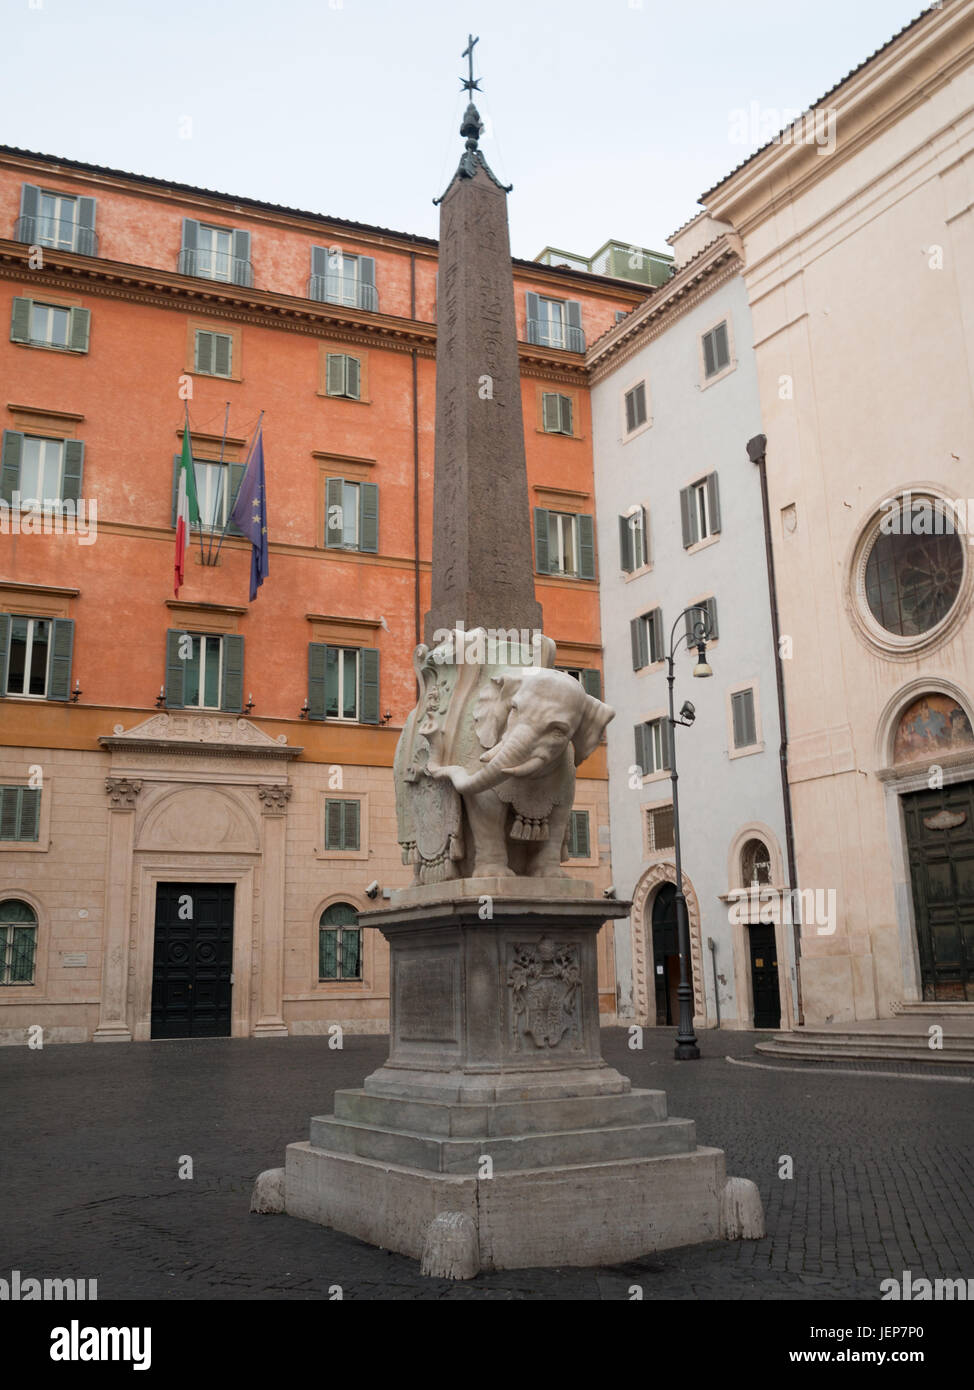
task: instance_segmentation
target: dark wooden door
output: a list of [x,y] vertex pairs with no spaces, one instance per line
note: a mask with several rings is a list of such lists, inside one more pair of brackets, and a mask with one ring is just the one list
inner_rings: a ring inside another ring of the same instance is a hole
[[753,1003],[753,1023],[755,1028],[779,1029],[781,1015],[778,966],[776,954],[775,930],[773,924],[753,924],[748,926],[748,933]]
[[157,885],[151,1026],[151,1038],[174,1038],[230,1036],[231,1027],[231,991],[234,891],[233,884],[161,883]]
[[967,781],[937,790],[904,794],[903,801],[923,996],[926,1001],[974,1000],[974,782]]
[[678,989],[680,974],[678,928],[676,908],[676,890],[674,884],[666,883],[660,887],[654,900],[652,912],[652,938],[656,1004],[656,1026],[675,1026],[679,1019]]

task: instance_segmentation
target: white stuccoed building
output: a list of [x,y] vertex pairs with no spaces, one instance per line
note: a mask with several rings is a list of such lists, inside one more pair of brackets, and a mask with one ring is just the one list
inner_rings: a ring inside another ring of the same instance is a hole
[[[667,713],[666,656],[674,623],[689,605],[705,604],[717,635],[706,648],[713,678],[692,679],[697,651],[682,641],[676,655],[675,709],[690,699],[697,710],[694,724],[676,729],[684,884],[690,922],[695,1027],[792,1027],[798,1016],[789,870],[780,758],[781,733],[760,475],[745,446],[761,429],[751,321],[737,237],[702,213],[670,239],[677,259],[673,277],[590,350],[598,539],[606,700],[617,709],[608,736],[612,868],[617,897],[634,900],[630,916],[615,925],[619,1022],[676,1026],[679,964],[674,905],[675,863]],[[731,895],[756,884],[745,905]],[[686,633],[681,619],[673,637]]]

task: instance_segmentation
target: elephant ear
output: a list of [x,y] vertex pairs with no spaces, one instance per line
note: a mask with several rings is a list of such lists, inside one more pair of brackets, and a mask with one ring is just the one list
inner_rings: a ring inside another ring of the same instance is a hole
[[481,746],[486,749],[494,748],[501,740],[510,713],[512,697],[520,684],[520,679],[495,675],[484,683],[474,705],[473,722]]
[[586,693],[584,697],[583,712],[572,741],[575,749],[575,765],[579,766],[597,747],[607,725],[614,717],[615,713],[614,709]]

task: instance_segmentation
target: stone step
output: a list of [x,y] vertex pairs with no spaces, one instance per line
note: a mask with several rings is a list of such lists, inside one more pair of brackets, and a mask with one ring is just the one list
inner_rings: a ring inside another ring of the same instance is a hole
[[885,1050],[899,1048],[964,1054],[974,1049],[974,1033],[968,1030],[952,1031],[947,1023],[941,1038],[942,1048],[929,1049],[929,1034],[925,1028],[908,1030],[856,1031],[819,1030],[804,1028],[790,1032],[778,1033],[756,1045],[763,1048],[772,1043],[783,1048],[803,1048],[807,1047],[844,1048],[850,1047]]
[[948,1068],[953,1067],[967,1068],[974,1067],[974,1044],[969,1040],[950,1049],[930,1049],[923,1040],[914,1038],[902,1041],[873,1042],[861,1038],[844,1043],[803,1040],[799,1043],[786,1043],[777,1039],[756,1044],[755,1052],[772,1057],[811,1060],[860,1060],[900,1062],[912,1062]]
[[665,1091],[633,1090],[623,1094],[553,1099],[450,1104],[433,1101],[381,1096],[361,1089],[337,1091],[334,1097],[334,1118],[355,1123],[436,1136],[476,1138],[599,1128],[614,1125],[658,1122],[667,1119]]
[[908,1017],[917,1016],[928,1017],[953,1016],[974,1019],[974,1001],[925,1001],[921,1002],[897,1002],[893,1004],[894,1015]]
[[355,1123],[330,1116],[311,1118],[311,1148],[376,1160],[433,1172],[476,1175],[485,1156],[489,1156],[496,1172],[535,1170],[695,1152],[696,1145],[694,1121],[671,1119],[645,1124],[626,1124],[518,1135],[453,1138]]

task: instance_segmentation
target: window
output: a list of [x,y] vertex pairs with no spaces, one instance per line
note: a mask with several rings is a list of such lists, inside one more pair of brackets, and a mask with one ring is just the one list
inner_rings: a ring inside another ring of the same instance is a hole
[[735,749],[751,747],[757,743],[754,691],[750,688],[731,694],[731,702],[733,733],[733,741]]
[[243,708],[243,671],[244,637],[234,634],[200,634],[172,628],[167,633],[165,697],[167,707],[209,709],[240,713]]
[[353,550],[369,553],[378,553],[378,488],[376,484],[345,481],[341,478],[328,478],[326,484],[325,547]]
[[585,579],[594,579],[594,529],[591,515],[564,513],[535,508],[536,566],[538,573]]
[[740,854],[741,872],[741,884],[746,887],[754,885],[770,885],[772,881],[772,868],[770,851],[765,843],[756,837],[745,842]]
[[578,680],[587,693],[598,699],[601,699],[601,674],[598,669],[590,668],[556,667],[560,670]]
[[705,377],[709,378],[716,375],[729,365],[730,358],[728,330],[727,321],[718,324],[714,329],[703,335],[702,340],[704,359]]
[[721,529],[717,473],[713,472],[681,491],[680,496],[683,545],[685,549],[711,535],[719,533]]
[[193,219],[183,218],[182,243],[178,264],[179,273],[250,287],[254,283],[250,258],[250,231],[203,224]]
[[373,257],[344,254],[339,247],[312,246],[312,269],[309,285],[309,298],[322,302],[334,303],[376,312],[379,306],[376,286],[375,261]]
[[[242,534],[238,526],[229,517],[246,470],[245,464],[217,462],[194,457],[193,464],[199,513],[199,524],[193,523],[193,530],[222,531],[226,528],[228,534],[238,536]],[[171,512],[171,525],[175,527],[181,454],[175,454],[173,461]]]
[[568,859],[588,859],[591,855],[588,811],[571,810],[567,835]]
[[33,984],[37,937],[37,921],[35,913],[29,905],[17,899],[8,899],[0,903],[0,985]]
[[647,421],[646,387],[645,382],[641,382],[625,393],[626,432],[631,433]]
[[319,925],[319,981],[344,980],[358,980],[362,979],[361,944],[362,931],[358,924],[358,914],[356,909],[348,903],[334,903],[322,912]]
[[648,562],[646,512],[642,507],[635,507],[628,515],[620,516],[620,544],[621,566],[625,572],[631,573],[644,567]]
[[644,777],[670,769],[670,762],[668,720],[660,717],[635,726],[636,763]]
[[328,353],[326,360],[326,395],[359,400],[361,385],[361,368],[360,359],[348,355]]
[[52,190],[43,190],[35,185],[23,184],[21,195],[21,210],[15,229],[15,240],[91,256],[97,255],[97,241],[94,229],[96,202],[94,198],[66,194]]
[[0,695],[69,700],[74,628],[73,620],[0,613]]
[[526,300],[528,342],[544,346],[576,352],[585,352],[585,339],[581,323],[581,305],[579,301],[549,299],[527,291]]
[[39,835],[41,790],[29,787],[8,785],[0,787],[0,841],[38,841]]
[[312,720],[336,719],[374,724],[379,724],[379,653],[377,649],[345,647],[312,642],[309,646],[309,673],[308,718]]
[[963,540],[952,530],[946,530],[947,517],[942,510],[926,504],[932,515],[921,522],[940,533],[912,533],[922,514],[901,504],[896,519],[900,530],[878,533],[869,551],[864,574],[864,590],[869,612],[883,630],[901,637],[919,636],[940,624],[950,612],[960,592],[964,571]]
[[646,832],[647,850],[651,853],[673,848],[675,844],[674,831],[674,816],[672,803],[661,807],[647,808],[646,817]]
[[58,503],[77,503],[80,497],[84,458],[84,442],[32,436],[6,429],[3,433],[0,472],[0,498],[13,506],[14,494],[19,493],[23,505],[51,508]]
[[716,599],[711,596],[688,607],[685,622],[688,650],[695,657],[695,647],[698,627],[705,623],[707,635],[705,641],[710,642],[718,639],[717,608]]
[[661,609],[657,607],[630,622],[633,669],[638,670],[664,660],[664,641]]
[[542,410],[543,428],[545,432],[573,435],[573,403],[571,397],[545,391],[542,395]]
[[629,311],[625,310],[617,310],[615,311],[614,322],[617,324],[627,317]]
[[327,798],[325,804],[325,849],[332,851],[358,851],[360,847],[360,804],[358,800],[344,800]]
[[90,318],[90,310],[37,302],[25,297],[15,297],[12,302],[11,341],[32,346],[52,347],[67,351],[84,352],[88,351]]
[[232,374],[232,358],[233,340],[232,335],[202,330],[197,330],[195,334],[195,370],[200,373],[230,378]]

